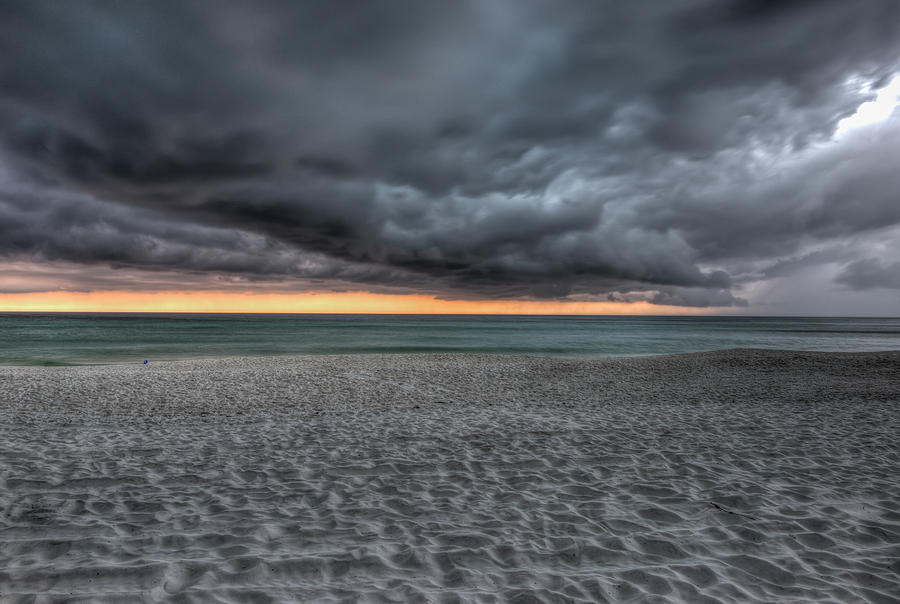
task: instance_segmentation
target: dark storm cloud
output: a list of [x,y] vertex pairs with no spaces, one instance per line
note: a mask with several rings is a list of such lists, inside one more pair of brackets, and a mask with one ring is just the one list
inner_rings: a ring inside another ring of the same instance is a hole
[[[421,277],[384,266],[347,263],[325,256],[296,249],[278,241],[251,232],[202,226],[173,221],[144,208],[130,208],[63,191],[42,190],[40,196],[8,186],[0,203],[0,255],[11,261],[75,262],[102,264],[116,268],[179,273],[176,277],[161,280],[181,287],[246,286],[258,280],[283,283],[285,289],[309,289],[309,283],[298,285],[296,279],[311,281],[325,280],[338,284],[357,283],[412,287],[425,285]],[[110,290],[111,278],[107,272],[97,281],[87,273],[80,273],[80,279],[87,283],[101,282]],[[148,283],[160,283],[160,276],[144,275]],[[132,278],[128,288],[147,289]],[[0,284],[0,291],[12,291]]]
[[747,302],[740,298],[735,297],[732,293],[726,290],[722,290],[678,288],[664,288],[649,300],[654,304],[696,307],[702,307],[715,306],[719,307],[738,306],[746,306]]
[[5,3],[0,10],[0,143],[9,174],[0,184],[0,250],[5,256],[274,279],[302,278],[418,288],[451,297],[549,296],[651,291],[654,304],[742,305],[738,285],[755,279],[741,268],[752,262],[772,266],[812,253],[807,247],[838,242],[899,223],[896,126],[831,142],[835,126],[867,97],[850,78],[878,84],[900,69],[900,5],[893,0],[580,2],[287,2]]

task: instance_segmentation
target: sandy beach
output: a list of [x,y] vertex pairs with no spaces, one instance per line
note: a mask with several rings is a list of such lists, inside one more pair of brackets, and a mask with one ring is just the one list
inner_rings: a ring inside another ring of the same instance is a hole
[[737,350],[685,355],[581,360],[475,355],[377,355],[241,358],[77,367],[0,367],[0,602],[509,602],[898,602],[900,590],[900,353],[821,353]]

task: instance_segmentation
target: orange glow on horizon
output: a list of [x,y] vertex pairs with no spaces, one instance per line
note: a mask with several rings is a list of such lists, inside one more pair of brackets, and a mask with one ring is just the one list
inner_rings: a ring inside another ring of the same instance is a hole
[[506,314],[627,315],[707,314],[715,309],[654,305],[644,302],[569,301],[549,300],[442,300],[428,295],[401,295],[354,292],[335,293],[327,292],[282,294],[192,291],[170,291],[148,292],[125,291],[57,292],[0,294],[0,312],[137,312],[194,313],[308,313],[383,314]]

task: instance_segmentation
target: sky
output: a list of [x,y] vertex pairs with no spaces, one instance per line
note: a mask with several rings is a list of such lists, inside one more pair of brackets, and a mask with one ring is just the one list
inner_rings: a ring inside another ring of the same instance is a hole
[[895,0],[518,0],[286,2],[282,1],[0,2],[0,310],[229,310],[233,311],[677,313],[900,316],[900,3]]

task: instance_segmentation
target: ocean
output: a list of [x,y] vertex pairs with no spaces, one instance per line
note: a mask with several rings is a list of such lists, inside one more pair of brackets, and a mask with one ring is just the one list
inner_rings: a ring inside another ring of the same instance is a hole
[[584,357],[624,356],[693,352],[734,348],[760,348],[834,351],[900,350],[900,318],[651,317],[586,316],[269,315],[255,314],[106,314],[4,313],[0,315],[0,365],[63,365],[125,363],[208,357],[313,354],[426,353],[473,353]]

